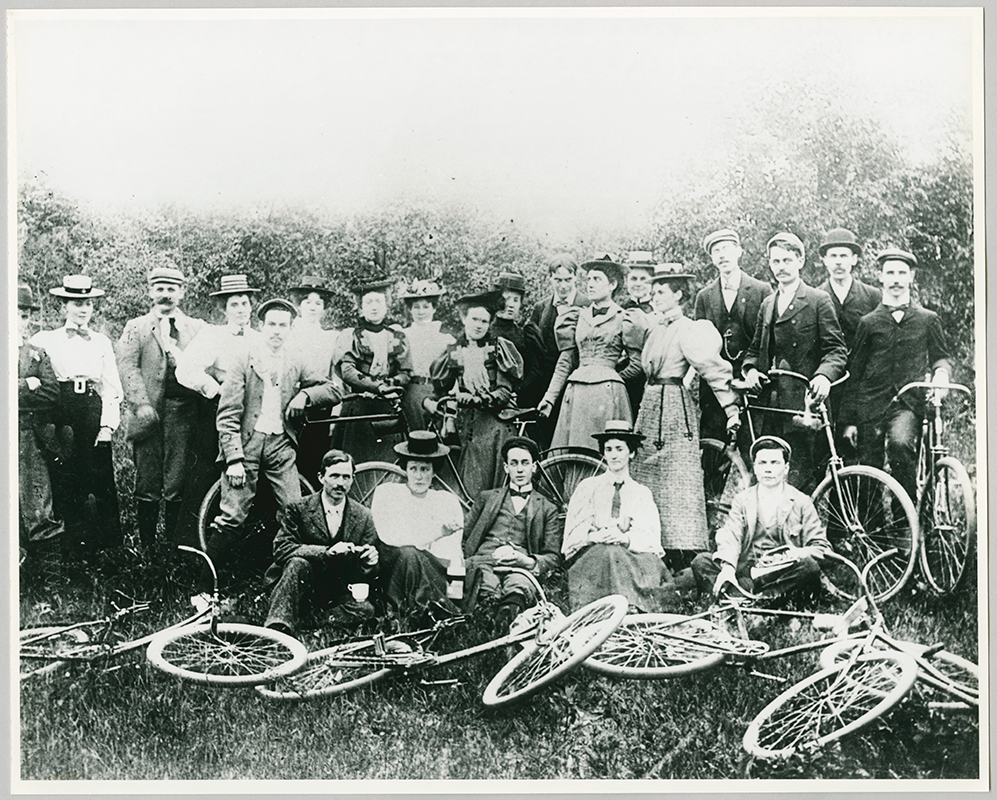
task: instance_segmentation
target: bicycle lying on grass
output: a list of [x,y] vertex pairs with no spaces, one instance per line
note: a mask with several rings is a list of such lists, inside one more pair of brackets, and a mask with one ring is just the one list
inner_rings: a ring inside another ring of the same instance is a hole
[[442,621],[427,629],[389,636],[377,634],[372,637],[336,645],[310,654],[306,665],[301,671],[275,682],[257,687],[257,691],[268,698],[280,700],[298,700],[335,695],[372,684],[391,675],[419,672],[510,645],[521,645],[522,649],[495,675],[484,690],[483,703],[487,706],[500,706],[526,697],[559,678],[580,664],[606,640],[625,616],[628,603],[622,595],[613,595],[596,600],[566,618],[546,597],[541,587],[529,572],[515,568],[498,568],[503,572],[515,572],[531,579],[539,595],[539,602],[514,620],[509,634],[462,650],[440,654],[430,649],[442,631],[464,621],[462,617]]

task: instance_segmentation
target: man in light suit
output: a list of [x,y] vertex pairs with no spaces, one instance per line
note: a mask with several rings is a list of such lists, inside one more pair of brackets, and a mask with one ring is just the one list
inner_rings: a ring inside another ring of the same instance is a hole
[[[585,291],[579,291],[576,284],[577,263],[569,254],[557,254],[547,263],[552,291],[551,296],[534,304],[529,321],[539,329],[541,345],[540,362],[532,392],[520,393],[520,407],[535,407],[539,404],[553,375],[560,352],[554,331],[557,320],[564,314],[578,315],[580,309],[590,304]],[[560,408],[560,397],[549,416],[541,419],[530,429],[530,435],[543,451],[549,447]]]
[[795,591],[814,593],[819,590],[820,563],[831,548],[816,510],[810,498],[787,483],[791,448],[785,440],[772,436],[762,436],[750,447],[753,467],[758,483],[735,495],[729,515],[716,534],[716,553],[701,553],[693,560],[692,569],[700,592],[719,593],[728,582],[745,590],[773,596]]
[[[767,244],[770,268],[778,284],[777,291],[762,302],[756,324],[754,338],[743,361],[744,378],[750,389],[757,391],[767,385],[767,391],[762,394],[762,405],[796,412],[802,416],[806,400],[823,403],[829,395],[831,383],[843,376],[847,359],[847,351],[831,299],[826,293],[808,286],[799,277],[804,261],[804,245],[793,233],[781,232],[772,237]],[[815,435],[811,428],[803,426],[789,414],[770,413],[763,421],[763,432],[780,436],[791,444],[794,455],[790,468],[789,481],[806,493],[815,485],[814,447]],[[801,374],[809,380],[809,387],[796,379],[781,377],[771,382],[767,374],[773,367]]]
[[[734,377],[740,377],[743,358],[754,337],[758,314],[762,301],[773,292],[770,285],[743,272],[738,263],[743,253],[738,233],[727,228],[707,234],[702,245],[718,271],[718,277],[696,293],[693,318],[709,320],[722,336],[721,357],[731,363]],[[723,440],[727,437],[727,416],[706,381],[700,379],[699,399],[701,410],[700,437]],[[742,452],[746,453],[750,438],[747,425],[743,425],[738,439]]]
[[117,363],[127,406],[126,435],[132,442],[136,475],[135,492],[139,538],[144,548],[149,548],[155,541],[160,502],[165,499],[165,531],[167,539],[172,539],[182,501],[185,478],[190,468],[196,433],[197,394],[176,381],[177,358],[206,323],[183,314],[179,307],[185,293],[186,279],[181,270],[161,265],[153,269],[148,276],[149,294],[154,306],[149,313],[128,321],[117,344]]
[[297,310],[288,300],[274,299],[262,304],[257,313],[262,322],[262,343],[247,349],[233,359],[222,385],[217,417],[220,451],[226,465],[222,486],[220,512],[211,525],[208,554],[218,566],[238,539],[255,496],[259,474],[265,474],[272,488],[280,510],[302,497],[296,467],[296,435],[290,420],[301,419],[307,407],[335,405],[341,398],[328,378],[285,351],[284,343]]
[[378,565],[378,540],[371,512],[360,503],[346,497],[353,483],[354,465],[351,457],[343,451],[331,450],[323,456],[320,476],[322,490],[288,506],[273,545],[274,560],[265,577],[266,586],[273,586],[266,626],[292,635],[296,632],[303,599],[309,597],[314,607],[325,600],[346,601],[350,582],[371,582]]
[[563,524],[554,505],[534,488],[532,483],[539,452],[533,440],[523,437],[512,437],[503,444],[501,451],[505,471],[510,485],[482,492],[465,522],[463,550],[467,567],[468,603],[472,607],[478,603],[494,608],[493,620],[497,632],[504,633],[513,619],[526,608],[536,604],[538,598],[534,585],[521,574],[495,574],[495,566],[519,567],[529,571],[540,581],[560,566]]

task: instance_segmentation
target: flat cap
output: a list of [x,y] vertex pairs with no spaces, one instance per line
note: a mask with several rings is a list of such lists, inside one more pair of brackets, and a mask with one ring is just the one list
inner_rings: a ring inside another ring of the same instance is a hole
[[159,266],[152,269],[148,274],[148,283],[151,285],[158,283],[165,283],[181,285],[186,284],[186,277],[178,268]]
[[769,435],[765,435],[758,437],[751,446],[750,451],[750,459],[753,461],[757,452],[762,449],[778,449],[782,450],[787,463],[791,460],[792,454],[792,449],[788,442],[780,437]]
[[783,231],[776,234],[769,240],[766,246],[766,251],[770,250],[772,246],[778,246],[787,244],[799,249],[801,253],[805,253],[805,249],[802,241],[793,233]]
[[709,255],[713,246],[717,243],[727,241],[732,242],[736,245],[740,246],[740,238],[736,231],[729,229],[720,229],[709,234],[704,238],[703,245],[705,252]]
[[291,314],[292,318],[296,317],[298,312],[295,306],[288,300],[281,298],[274,298],[262,303],[257,310],[257,315],[260,320],[264,320],[266,313],[270,310],[280,310],[287,311]]
[[911,268],[915,268],[919,265],[916,258],[912,253],[896,248],[886,248],[878,254],[876,260],[877,266],[888,260],[896,260],[903,261],[909,264]]

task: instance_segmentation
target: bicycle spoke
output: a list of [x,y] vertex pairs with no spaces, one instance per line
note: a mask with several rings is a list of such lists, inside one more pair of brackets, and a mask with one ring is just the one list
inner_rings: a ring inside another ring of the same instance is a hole
[[961,464],[951,458],[942,458],[937,464],[933,478],[925,485],[920,502],[919,517],[924,538],[921,559],[922,569],[930,585],[939,595],[953,592],[961,582],[969,561],[975,537],[975,511],[969,478]]

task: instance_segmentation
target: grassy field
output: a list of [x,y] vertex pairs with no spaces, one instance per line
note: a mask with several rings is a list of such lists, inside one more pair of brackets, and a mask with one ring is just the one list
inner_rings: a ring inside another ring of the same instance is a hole
[[[429,679],[457,678],[458,684],[423,685],[417,676],[392,679],[349,695],[297,703],[270,702],[250,689],[218,690],[181,682],[146,665],[142,652],[119,659],[108,669],[78,666],[23,682],[20,695],[21,779],[491,779],[976,778],[980,735],[975,717],[931,714],[916,691],[880,723],[827,748],[815,760],[774,766],[748,759],[740,745],[748,721],[782,689],[735,666],[666,682],[613,681],[582,670],[514,708],[492,711],[481,706],[480,693],[506,657],[497,651],[423,675]],[[28,560],[21,570],[21,627],[61,623],[102,615],[115,589],[154,604],[126,633],[149,631],[186,617],[193,571],[189,557],[162,552],[159,566],[145,566],[135,553],[122,549],[92,566]],[[887,621],[896,635],[924,642],[944,641],[949,650],[976,661],[978,599],[972,586],[951,600],[940,600],[914,586],[886,606]],[[813,671],[816,655],[808,654],[766,663],[765,670],[798,679]],[[812,635],[777,621],[757,635],[775,647]],[[258,622],[265,600],[249,592],[238,611]],[[473,631],[452,631],[448,648],[470,643]]]

